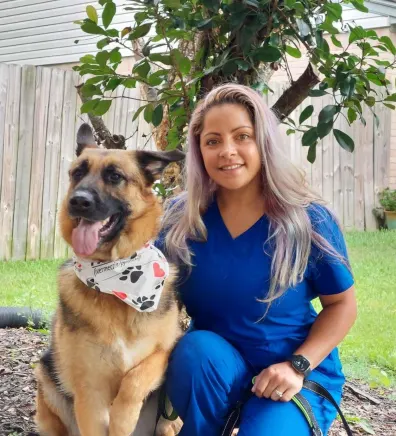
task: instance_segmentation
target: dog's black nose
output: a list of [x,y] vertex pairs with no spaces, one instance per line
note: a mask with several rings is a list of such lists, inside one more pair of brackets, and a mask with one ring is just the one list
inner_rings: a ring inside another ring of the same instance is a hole
[[70,197],[69,202],[69,211],[76,215],[82,214],[80,215],[86,215],[86,214],[94,211],[95,205],[95,200],[93,195],[91,192],[84,190],[78,190]]

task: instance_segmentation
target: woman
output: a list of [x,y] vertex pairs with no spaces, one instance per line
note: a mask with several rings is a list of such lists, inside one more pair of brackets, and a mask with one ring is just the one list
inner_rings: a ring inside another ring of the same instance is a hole
[[[173,405],[183,420],[182,436],[219,436],[229,412],[250,385],[254,394],[243,407],[238,436],[263,436],[310,435],[310,430],[306,418],[290,399],[302,389],[304,378],[316,381],[329,390],[336,400],[340,402],[344,378],[336,347],[349,331],[356,318],[356,305],[354,288],[343,236],[335,218],[307,186],[302,175],[282,152],[276,118],[255,91],[241,85],[227,84],[212,90],[200,103],[194,113],[189,128],[189,147],[186,164],[187,191],[172,202],[165,215],[162,236],[158,242],[170,258],[181,265],[180,296],[194,325],[177,345],[170,360],[167,383],[167,391]],[[336,415],[335,409],[319,396],[304,389],[300,391],[309,402],[321,428],[325,435]],[[310,302],[317,296],[323,307],[318,317]]]

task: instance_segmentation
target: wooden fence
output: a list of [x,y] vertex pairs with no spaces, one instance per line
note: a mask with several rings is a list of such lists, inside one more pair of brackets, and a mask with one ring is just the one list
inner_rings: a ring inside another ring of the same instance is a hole
[[[0,64],[0,260],[66,257],[70,252],[60,237],[57,219],[57,212],[68,185],[68,169],[74,155],[76,130],[86,117],[79,114],[80,105],[75,87],[79,82],[79,77],[75,72],[48,68]],[[376,229],[376,223],[371,211],[377,203],[377,192],[387,185],[389,158],[390,118],[387,110],[381,109],[378,113],[381,125],[376,129],[373,117],[367,113],[367,128],[357,123],[350,134],[355,138],[356,152],[351,154],[341,149],[332,137],[326,138],[318,148],[316,163],[311,166],[306,159],[307,149],[302,147],[299,135],[287,137],[282,126],[282,131],[292,160],[305,169],[308,179],[335,211],[346,229]],[[104,121],[112,132],[126,136],[128,148],[140,148],[146,145],[144,135],[149,133],[149,128],[141,116],[133,123],[132,118],[139,105],[139,91],[126,89],[125,94],[129,99],[116,99]],[[274,84],[274,93],[268,97],[269,103],[275,101],[282,91],[282,84]],[[313,99],[316,114],[328,103],[324,98]],[[296,121],[303,108],[299,108],[292,116]],[[343,130],[348,131],[346,123],[341,121]],[[121,96],[122,90],[116,95]]]

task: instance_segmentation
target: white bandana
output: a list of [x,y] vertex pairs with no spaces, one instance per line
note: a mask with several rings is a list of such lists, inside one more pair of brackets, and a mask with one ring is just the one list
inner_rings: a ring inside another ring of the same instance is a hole
[[74,269],[76,274],[81,281],[89,287],[97,291],[114,295],[126,303],[140,312],[151,312],[156,310],[159,303],[165,280],[169,274],[169,265],[162,252],[149,242],[144,247],[129,258],[106,262],[92,262],[74,256]]

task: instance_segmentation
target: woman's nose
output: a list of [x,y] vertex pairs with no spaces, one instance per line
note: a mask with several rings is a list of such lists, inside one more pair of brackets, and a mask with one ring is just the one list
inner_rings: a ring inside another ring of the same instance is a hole
[[223,144],[223,146],[220,152],[220,157],[228,158],[233,156],[236,155],[236,151],[235,144],[234,145],[233,141],[225,141]]

